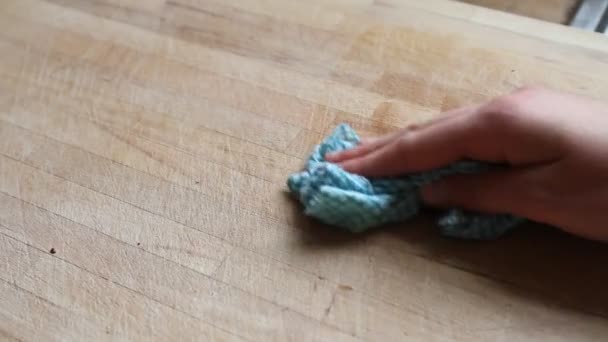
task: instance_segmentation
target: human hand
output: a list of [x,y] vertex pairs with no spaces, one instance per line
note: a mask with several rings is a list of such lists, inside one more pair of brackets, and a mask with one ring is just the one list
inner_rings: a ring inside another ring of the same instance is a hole
[[390,176],[433,169],[464,159],[509,164],[510,168],[474,175],[451,176],[421,189],[423,198],[428,204],[441,207],[457,207],[491,213],[508,213],[555,226],[576,235],[599,240],[608,240],[608,105],[577,96],[539,88],[525,88],[508,95],[497,98],[487,103],[455,110],[425,124],[411,126],[386,136],[364,139],[359,146],[353,149],[325,156],[328,161],[337,163],[347,171],[371,177]]

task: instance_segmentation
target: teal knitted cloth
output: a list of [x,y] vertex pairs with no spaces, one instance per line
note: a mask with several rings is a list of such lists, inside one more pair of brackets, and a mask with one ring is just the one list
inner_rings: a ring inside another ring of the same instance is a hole
[[[391,223],[403,222],[416,216],[423,206],[418,190],[422,186],[450,175],[484,172],[492,167],[488,164],[472,161],[461,161],[448,166],[427,172],[410,174],[399,177],[369,179],[355,174],[348,173],[338,166],[324,160],[324,155],[329,152],[334,152],[354,148],[359,142],[359,137],[349,125],[341,124],[319,145],[314,150],[307,162],[305,170],[291,175],[287,182],[290,191],[297,196],[305,208],[305,214],[313,217],[327,224],[356,233]],[[498,238],[525,220],[508,214],[490,215],[465,211],[458,209],[452,209],[445,212],[437,221],[441,233],[445,236],[467,239],[485,240]]]

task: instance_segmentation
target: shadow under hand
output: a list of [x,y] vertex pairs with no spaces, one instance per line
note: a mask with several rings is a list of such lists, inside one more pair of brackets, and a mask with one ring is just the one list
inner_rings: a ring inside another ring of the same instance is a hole
[[392,228],[389,234],[398,239],[402,248],[411,248],[414,244],[417,250],[424,251],[427,257],[437,262],[474,273],[478,275],[503,282],[507,291],[550,305],[558,305],[573,308],[586,313],[604,316],[608,315],[608,293],[605,289],[608,285],[608,245],[577,238],[551,227],[530,223],[523,225],[502,238],[492,241],[466,241],[443,238],[438,236],[437,230],[420,229],[418,234]]
[[294,204],[291,224],[299,229],[298,248],[313,253],[320,250],[335,249],[337,253],[344,249],[365,245],[383,249],[391,255],[392,263],[402,260],[405,264],[406,258],[419,257],[457,269],[493,280],[507,292],[546,305],[572,309],[594,315],[608,316],[608,245],[577,238],[550,227],[530,223],[521,226],[500,239],[489,241],[470,241],[441,237],[431,215],[425,214],[407,223],[371,230],[365,233],[353,234],[320,223],[302,214],[300,206]]

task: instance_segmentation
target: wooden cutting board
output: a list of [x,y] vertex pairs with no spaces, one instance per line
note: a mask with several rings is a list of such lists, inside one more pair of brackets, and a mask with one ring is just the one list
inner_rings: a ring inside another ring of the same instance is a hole
[[10,340],[275,340],[378,341],[401,340],[604,340],[608,331],[608,248],[530,224],[498,242],[474,243],[442,239],[428,217],[361,236],[346,235],[303,217],[300,206],[286,196],[285,177],[300,168],[309,150],[340,122],[349,122],[363,134],[378,134],[430,118],[447,109],[492,98],[527,84],[540,84],[608,100],[608,40],[598,35],[457,3],[439,0],[148,0],[2,0],[0,12],[0,337]]

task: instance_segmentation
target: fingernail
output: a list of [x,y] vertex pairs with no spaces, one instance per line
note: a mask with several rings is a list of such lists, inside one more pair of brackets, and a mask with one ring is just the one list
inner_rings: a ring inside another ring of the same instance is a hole
[[329,160],[334,159],[337,155],[339,153],[333,152],[329,152],[324,155],[325,160],[326,159]]
[[421,193],[423,201],[428,204],[433,205],[440,205],[448,201],[448,193],[446,187],[438,184],[433,184],[435,185],[430,185],[423,187]]

